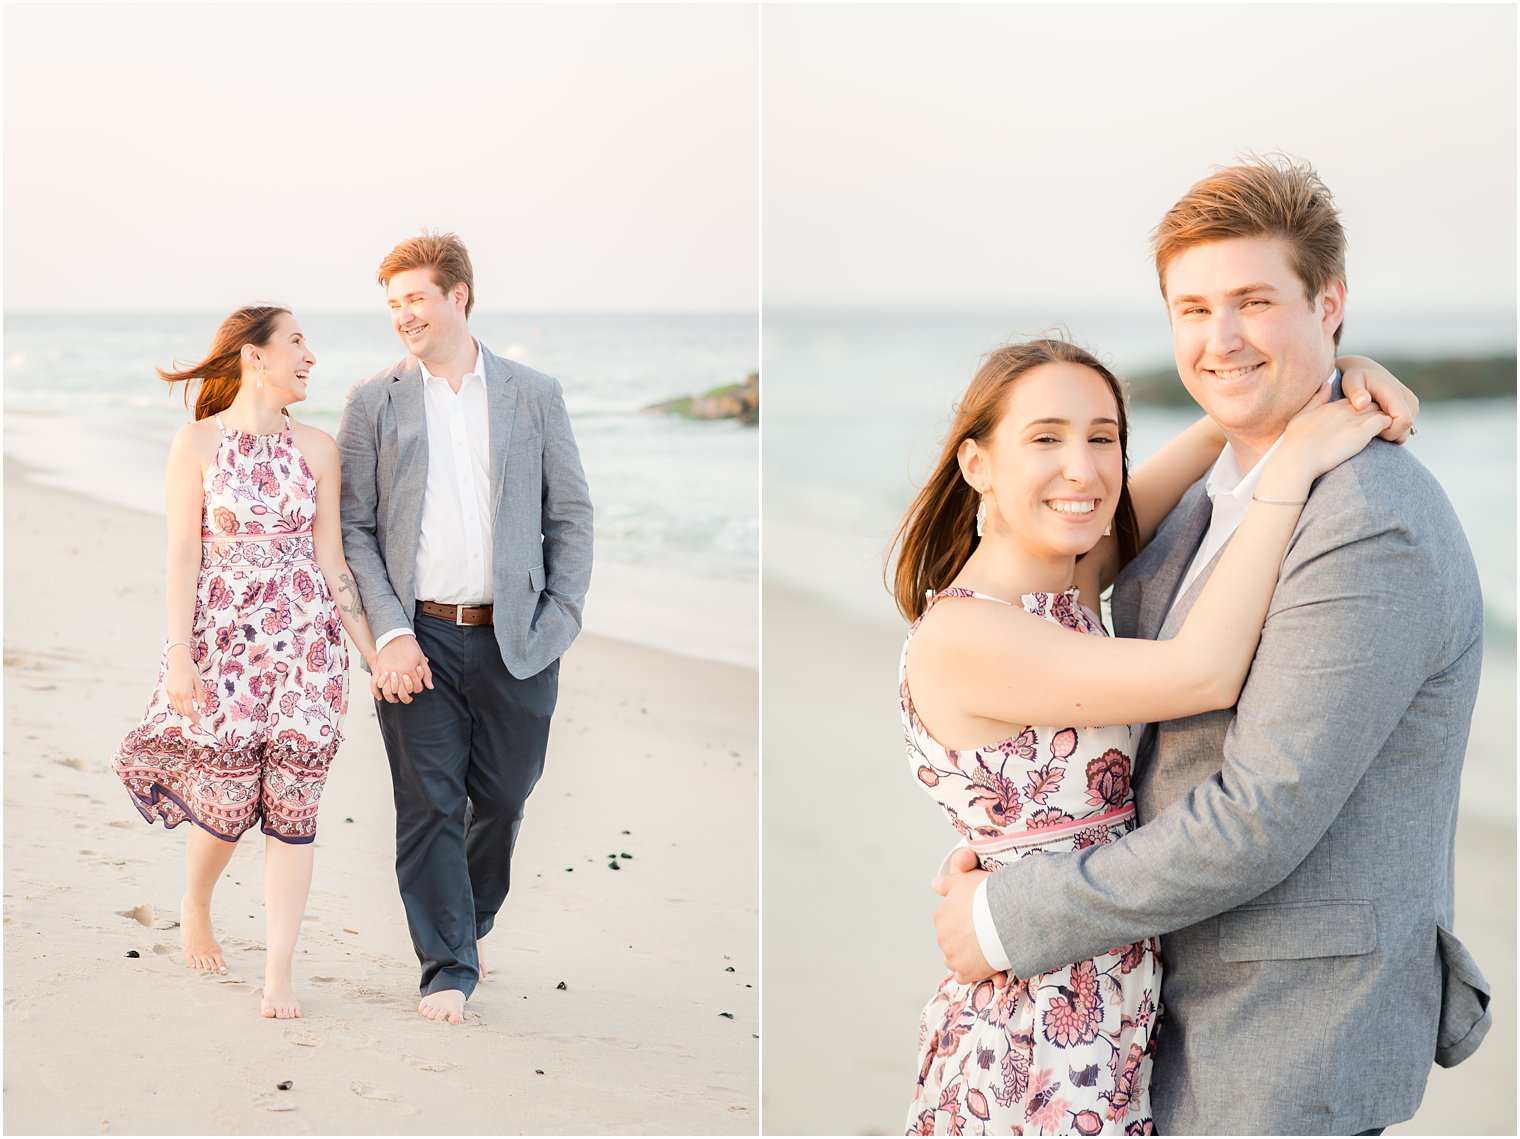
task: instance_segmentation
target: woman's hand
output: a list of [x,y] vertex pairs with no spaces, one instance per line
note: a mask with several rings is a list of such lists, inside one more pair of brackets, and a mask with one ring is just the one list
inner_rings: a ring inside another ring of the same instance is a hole
[[1380,433],[1381,437],[1395,443],[1403,443],[1414,430],[1414,424],[1419,412],[1419,399],[1412,391],[1377,362],[1363,356],[1347,356],[1336,360],[1341,371],[1343,395],[1360,411],[1375,403],[1391,420],[1391,425]]
[[1258,489],[1261,498],[1284,500],[1306,499],[1310,484],[1317,478],[1365,448],[1369,441],[1390,427],[1393,419],[1372,402],[1366,409],[1357,409],[1349,398],[1331,402],[1328,384],[1321,387],[1287,425],[1281,445],[1268,462]]
[[200,712],[200,678],[189,647],[178,643],[168,650],[165,694],[172,708],[198,727]]

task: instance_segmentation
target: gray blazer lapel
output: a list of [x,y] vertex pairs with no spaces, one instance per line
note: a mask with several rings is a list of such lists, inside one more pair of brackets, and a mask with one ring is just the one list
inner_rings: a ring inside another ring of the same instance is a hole
[[415,496],[415,511],[420,517],[420,506],[428,468],[428,452],[423,388],[420,369],[413,362],[394,375],[387,392],[396,432],[396,455],[393,485],[387,488],[391,494],[403,496],[407,511],[413,511],[411,499]]
[[[1161,561],[1152,571],[1141,601],[1138,632],[1140,636],[1150,639],[1171,635],[1164,624],[1175,593],[1207,530],[1212,511],[1212,504],[1200,479],[1182,498],[1168,522],[1175,523],[1174,533],[1168,536],[1168,545]],[[1203,579],[1201,575],[1195,586]]]
[[519,402],[518,386],[507,363],[482,347],[488,403],[488,443],[491,456],[493,489],[491,511],[494,519],[506,483],[507,455]]
[[1157,635],[1157,639],[1169,639],[1175,636],[1205,586],[1224,551],[1229,545],[1228,539],[1201,570],[1183,595],[1165,616],[1164,621]]

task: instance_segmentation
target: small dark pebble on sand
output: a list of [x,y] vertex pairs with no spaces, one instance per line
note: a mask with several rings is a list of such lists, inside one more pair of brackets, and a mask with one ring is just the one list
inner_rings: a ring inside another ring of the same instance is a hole
[[609,868],[615,870],[620,870],[621,868],[620,864],[616,860],[609,862]]
[[140,958],[140,953],[134,949],[133,950],[129,950],[125,953],[125,957],[130,958]]
[[734,1014],[730,1012],[721,1012],[717,1015],[729,1019],[735,1019]]
[[346,817],[344,822],[351,824],[355,821],[353,817]]
[[618,856],[627,860],[631,860],[633,857],[629,852],[623,852]]
[[724,968],[726,972],[733,973],[736,971],[734,966],[728,966]]
[[574,867],[567,867],[565,872],[573,872]]
[[565,981],[560,981],[556,986],[556,990],[563,991],[567,991],[567,985]]
[[535,1069],[535,1074],[541,1075],[545,1074],[544,1070],[540,1069]]
[[631,831],[626,829],[621,832],[624,835],[630,835]]
[[290,1090],[293,1086],[293,1082],[290,1080],[285,1080],[280,1082],[276,1085],[278,1089],[283,1091]]

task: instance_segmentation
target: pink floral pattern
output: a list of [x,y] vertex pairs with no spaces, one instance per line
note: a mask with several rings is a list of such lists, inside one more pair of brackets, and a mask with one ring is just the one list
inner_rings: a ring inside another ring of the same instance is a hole
[[173,710],[164,694],[165,663],[140,724],[125,738],[112,763],[146,821],[161,819],[170,829],[188,820],[230,841],[261,821],[263,832],[290,843],[314,839],[318,804],[348,705],[346,648],[334,602],[313,559],[311,530],[316,508],[316,481],[295,443],[288,427],[276,435],[255,435],[222,429],[222,441],[203,483],[202,560],[191,639],[202,688],[201,718],[198,727]]
[[[946,976],[923,1011],[920,1024],[918,1078],[907,1119],[906,1134],[994,1135],[1153,1134],[1148,1090],[1161,976],[1158,940],[1150,939],[1039,976],[1017,979],[999,992],[989,980],[967,987]],[[904,647],[900,675],[900,702],[910,771],[965,841],[975,843],[984,869],[996,869],[1005,859],[1074,850],[1113,841],[1133,828],[1131,763],[1139,727],[1027,727],[1016,735],[969,752],[947,749],[929,734],[915,708],[907,684],[907,655],[916,622]],[[1021,598],[1024,610],[1083,635],[1107,635],[1098,618],[1080,605],[1076,590],[1056,594],[1036,593]],[[965,589],[949,589],[932,598],[931,607],[947,598],[988,598]]]

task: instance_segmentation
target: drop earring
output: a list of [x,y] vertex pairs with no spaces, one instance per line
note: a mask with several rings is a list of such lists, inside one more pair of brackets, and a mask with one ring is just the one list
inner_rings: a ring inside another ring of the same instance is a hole
[[1112,536],[1112,521],[1106,525],[1102,535],[1104,537]]
[[983,536],[986,519],[986,506],[985,495],[980,495],[978,505],[975,517],[975,529],[978,537]]
[[262,390],[264,383],[264,379],[265,371],[264,367],[260,366],[257,373],[255,387],[256,390]]

